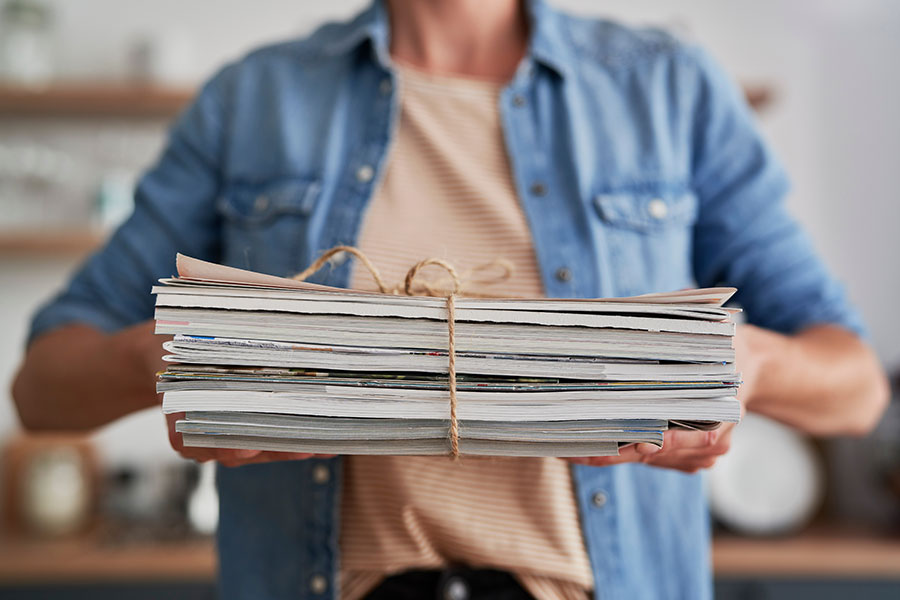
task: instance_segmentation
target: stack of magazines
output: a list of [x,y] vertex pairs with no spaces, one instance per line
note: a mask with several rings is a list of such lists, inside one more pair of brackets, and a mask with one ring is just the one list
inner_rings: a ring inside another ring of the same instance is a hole
[[[448,316],[446,300],[439,297],[392,295],[334,288],[251,272],[178,256],[178,277],[163,280],[152,290],[156,295],[156,333],[175,336],[164,344],[169,365],[158,381],[165,413],[186,413],[175,425],[187,446],[340,454],[428,455],[449,453]],[[455,307],[456,416],[459,450],[464,455],[523,456],[615,456],[622,445],[640,442],[662,445],[664,431],[671,426],[705,429],[740,419],[733,345],[733,309],[722,307],[734,289],[711,288],[615,299],[546,299],[456,298]]]

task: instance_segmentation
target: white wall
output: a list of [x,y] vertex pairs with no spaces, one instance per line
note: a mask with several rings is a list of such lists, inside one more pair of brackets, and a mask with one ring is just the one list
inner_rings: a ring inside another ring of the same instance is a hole
[[[870,324],[876,348],[886,365],[900,367],[900,318],[894,313],[895,298],[900,296],[900,278],[895,260],[900,254],[900,237],[893,232],[900,219],[896,190],[900,189],[900,114],[900,75],[895,63],[900,54],[900,2],[889,0],[682,0],[676,4],[662,0],[628,1],[561,0],[556,3],[585,14],[605,13],[630,21],[670,24],[707,45],[726,67],[742,80],[774,83],[779,94],[775,105],[763,117],[763,126],[794,177],[795,191],[790,203],[837,274],[845,281]],[[206,0],[52,0],[57,16],[61,75],[72,78],[112,78],[126,75],[129,43],[133,38],[172,30],[185,32],[193,41],[197,79],[258,43],[309,30],[325,18],[344,18],[365,4],[358,0],[333,0],[329,2]],[[33,306],[55,287],[72,264],[62,260],[23,261],[6,257],[0,264],[0,398],[4,395],[24,337],[25,321]],[[102,432],[99,440],[108,457],[145,459],[169,457],[159,415],[152,412],[116,424]],[[0,437],[16,428],[9,403],[0,401]]]
[[169,33],[188,33],[192,38],[196,64],[193,70],[198,78],[205,77],[225,61],[230,60],[262,43],[283,39],[307,32],[325,20],[349,18],[368,3],[364,0],[331,0],[327,2],[295,0],[156,0],[149,2],[137,0],[49,0],[56,12],[59,35],[58,55],[62,74],[66,76],[94,78],[111,78],[127,76],[130,45],[138,38]]

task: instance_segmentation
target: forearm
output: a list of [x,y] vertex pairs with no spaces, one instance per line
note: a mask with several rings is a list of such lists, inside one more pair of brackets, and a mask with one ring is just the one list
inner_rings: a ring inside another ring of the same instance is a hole
[[741,326],[736,342],[739,368],[745,371],[745,380],[750,383],[741,395],[748,410],[759,413],[815,435],[861,435],[874,428],[888,401],[888,384],[878,360],[873,351],[853,333],[836,326],[823,325],[813,327],[791,337],[751,326]]
[[153,373],[162,366],[161,338],[153,335],[153,322],[147,322],[110,335],[84,325],[66,326],[37,338],[30,346],[13,386],[13,394],[23,426],[30,429],[85,430],[105,424],[125,415],[153,405],[157,402]]

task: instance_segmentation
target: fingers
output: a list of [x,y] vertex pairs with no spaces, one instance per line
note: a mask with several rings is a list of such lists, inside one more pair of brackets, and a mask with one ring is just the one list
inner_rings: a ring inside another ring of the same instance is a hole
[[649,465],[692,473],[712,467],[720,456],[726,453],[730,447],[730,441],[733,424],[725,424],[718,429],[710,431],[670,430],[665,433],[663,447],[659,448],[653,444],[641,443],[621,447],[619,456],[611,457],[581,457],[566,459],[575,464],[598,466],[607,466],[632,462],[639,462]]
[[632,444],[619,448],[619,456],[583,457],[578,457],[566,458],[566,460],[575,464],[594,466],[607,466],[632,462],[641,462],[642,455],[635,446],[643,444]]
[[695,473],[701,470],[711,468],[717,461],[718,456],[704,456],[671,456],[651,461],[643,461],[647,464],[651,466],[676,470],[688,473]]
[[234,467],[244,465],[289,460],[301,460],[314,457],[323,458],[330,458],[335,455],[321,455],[306,453],[280,452],[245,449],[225,449],[194,447],[184,446],[182,435],[175,430],[176,421],[185,418],[185,413],[177,413],[167,414],[166,418],[169,438],[172,448],[184,458],[199,462],[216,461],[225,466]]
[[217,449],[186,447],[181,453],[183,457],[201,462],[213,460],[227,467],[237,467],[245,465],[294,460],[303,460],[311,458],[331,458],[335,455],[323,455],[307,453],[283,452],[237,449]]
[[634,445],[635,452],[639,455],[644,456],[648,456],[655,455],[663,449],[655,444],[647,443],[639,443]]
[[189,447],[185,447],[180,451],[181,457],[199,462],[215,461],[227,467],[234,467],[253,464],[290,460],[302,460],[310,458],[330,458],[331,456],[318,455],[306,453],[278,452],[238,449],[224,449]]
[[633,456],[599,457],[567,458],[568,461],[574,464],[599,467],[628,463],[641,463],[656,467],[677,470],[688,473],[695,473],[700,470],[712,467],[715,463],[718,457],[714,456],[702,455],[691,456],[671,455],[663,457],[655,457],[651,459],[641,458]]
[[658,454],[659,458],[676,455],[687,456],[696,456],[705,455],[719,456],[729,451],[733,424],[726,424],[718,429],[709,431],[670,430],[666,432],[662,451]]
[[206,462],[210,460],[216,460],[218,451],[217,449],[189,447],[184,446],[182,434],[176,431],[176,422],[184,418],[186,413],[179,413],[165,414],[167,423],[168,435],[171,447],[183,457],[190,460],[194,460],[198,462]]
[[182,412],[180,413],[165,414],[167,423],[168,435],[170,444],[175,451],[181,453],[184,448],[182,436],[180,433],[176,432],[176,421],[184,418],[186,414]]
[[708,431],[699,431],[680,429],[671,429],[667,431],[664,436],[664,450],[671,451],[682,449],[696,448],[700,449],[714,446],[722,435],[721,428]]
[[239,466],[245,464],[249,464],[256,460],[262,455],[262,451],[257,450],[237,449],[214,449],[215,455],[213,459],[214,460],[225,466]]
[[315,457],[318,455],[307,453],[280,452],[268,451],[249,451],[255,453],[251,456],[237,456],[233,453],[248,451],[226,450],[221,450],[217,451],[220,453],[216,460],[225,467],[234,467],[247,465],[290,460],[303,460]]
[[720,456],[724,455],[729,450],[731,434],[733,428],[733,424],[726,424],[716,430],[702,432],[679,430],[666,431],[663,450],[655,454],[644,456],[641,461],[648,465],[679,470],[688,473],[693,473],[699,470],[711,468]]
[[202,463],[217,459],[217,449],[187,447],[180,450],[179,453],[182,457],[187,459]]

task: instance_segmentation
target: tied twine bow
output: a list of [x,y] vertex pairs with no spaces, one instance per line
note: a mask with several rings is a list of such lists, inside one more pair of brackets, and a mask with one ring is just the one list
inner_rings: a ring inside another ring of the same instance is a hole
[[[414,296],[425,295],[446,298],[448,337],[448,382],[450,406],[450,423],[449,432],[451,451],[451,457],[455,460],[459,458],[459,425],[457,415],[457,390],[455,356],[455,297],[462,294],[466,283],[483,284],[498,283],[509,279],[513,272],[513,265],[505,259],[498,259],[472,268],[460,276],[450,262],[435,258],[429,258],[419,261],[408,270],[402,288],[398,284],[390,288],[382,278],[379,271],[363,252],[352,246],[336,246],[326,251],[306,269],[292,278],[300,281],[304,281],[318,271],[335,256],[345,252],[353,255],[363,264],[372,276],[380,291],[385,294]],[[449,292],[441,292],[444,281],[433,284],[421,281],[415,288],[416,278],[421,270],[429,265],[438,266],[448,273],[452,286]],[[485,272],[497,266],[503,270],[500,275],[492,277],[487,276],[475,277],[479,273]],[[465,295],[476,296],[481,294],[469,292]]]

